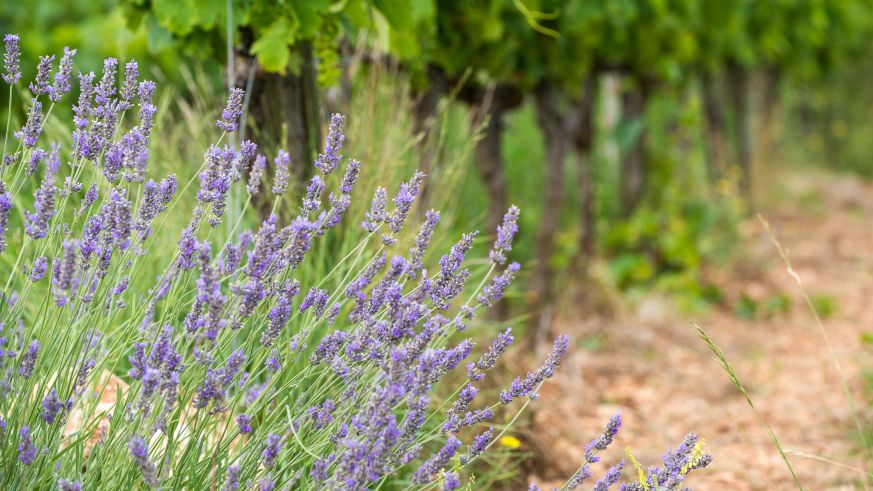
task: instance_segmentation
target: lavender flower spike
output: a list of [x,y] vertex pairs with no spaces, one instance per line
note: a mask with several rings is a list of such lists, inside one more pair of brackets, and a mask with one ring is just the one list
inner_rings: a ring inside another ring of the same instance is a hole
[[609,469],[605,475],[599,480],[597,482],[592,489],[592,491],[607,491],[612,485],[617,484],[621,476],[622,471],[625,464],[624,460],[620,460],[619,463]]
[[370,209],[366,214],[365,219],[362,224],[363,229],[368,232],[375,232],[379,225],[384,222],[387,216],[386,210],[388,197],[387,190],[383,187],[379,187],[375,190]]
[[58,484],[58,491],[82,491],[82,486],[81,481],[72,481],[64,479],[59,479]]
[[440,213],[432,209],[426,212],[425,217],[425,221],[422,225],[418,234],[414,245],[410,250],[408,254],[408,261],[405,273],[409,279],[416,279],[420,271],[424,268],[423,259],[425,253],[429,245],[434,231],[440,219]]
[[139,84],[137,83],[138,71],[138,65],[136,61],[130,61],[125,66],[125,76],[123,84],[119,94],[121,101],[121,109],[126,110],[132,107],[132,101],[138,92]]
[[15,132],[14,135],[21,140],[25,148],[33,148],[42,132],[43,129],[42,104],[34,97],[25,126],[20,130]]
[[489,254],[490,259],[495,263],[502,264],[507,260],[507,254],[512,248],[513,239],[518,230],[517,222],[520,212],[519,208],[514,205],[509,208],[503,219],[503,223],[497,228],[497,237],[493,246]]
[[65,407],[65,405],[58,397],[56,390],[52,388],[48,396],[45,397],[42,403],[42,410],[40,415],[45,421],[49,425],[53,424],[59,415],[61,414]]
[[270,468],[275,465],[275,461],[278,456],[278,454],[282,447],[282,439],[280,435],[270,433],[267,437],[264,450],[262,453],[265,467]]
[[397,233],[402,229],[409,211],[415,199],[425,175],[417,170],[410,180],[402,184],[394,200],[396,208],[387,218],[386,221],[389,225],[392,232]]
[[287,189],[289,177],[289,164],[290,158],[288,153],[283,150],[279,150],[274,162],[276,168],[275,169],[274,184],[272,188],[273,193],[278,195],[284,193]]
[[34,340],[31,343],[21,362],[19,373],[24,379],[29,379],[33,373],[40,346],[38,342]]
[[50,72],[55,58],[54,54],[49,56],[41,56],[37,69],[37,74],[35,80],[29,84],[29,88],[35,97],[48,92],[49,86],[49,80]]
[[600,459],[595,454],[596,452],[606,450],[616,436],[622,425],[622,420],[621,413],[618,413],[610,419],[603,433],[597,438],[589,443],[586,447],[585,458],[587,463],[597,463]]
[[216,121],[216,126],[223,131],[230,132],[236,131],[239,125],[239,120],[242,113],[242,108],[244,92],[242,88],[231,88],[226,108],[223,110],[221,119]]
[[142,472],[144,481],[150,486],[157,486],[158,482],[157,469],[155,465],[149,458],[148,453],[149,451],[147,443],[140,437],[133,437],[128,444],[128,448],[136,463]]
[[20,54],[19,43],[20,39],[17,34],[6,34],[4,38],[5,43],[4,62],[4,70],[3,79],[6,83],[11,85],[16,83],[21,77],[19,60]]
[[451,435],[443,448],[436,454],[426,461],[415,473],[413,477],[413,483],[420,485],[429,483],[439,471],[447,466],[450,460],[454,457],[461,445],[461,441]]
[[228,475],[226,482],[223,488],[222,487],[223,491],[237,491],[240,487],[240,468],[239,464],[235,464],[228,467],[227,471]]
[[41,256],[35,259],[30,271],[29,279],[35,283],[41,280],[47,270],[48,265],[48,261],[45,256]]
[[[621,414],[619,413],[610,419],[601,435],[587,444],[585,454],[585,460],[583,464],[567,481],[562,489],[573,490],[577,489],[581,484],[591,476],[590,465],[599,462],[600,460],[596,453],[607,449],[620,429],[622,424]],[[596,484],[594,489],[598,489],[605,491],[610,485],[615,483],[620,475],[623,464],[623,462],[609,470],[607,475]]]
[[52,102],[59,102],[63,96],[69,92],[71,88],[70,79],[73,67],[73,63],[72,59],[77,53],[77,49],[71,49],[64,47],[64,53],[59,64],[58,70],[54,78],[54,84],[48,88],[49,98]]
[[25,426],[20,429],[20,442],[18,446],[18,459],[25,465],[32,465],[38,454],[38,450],[33,444],[30,432],[30,427]]
[[515,379],[508,390],[501,391],[500,396],[500,401],[504,404],[508,404],[516,398],[527,396],[532,398],[536,398],[535,392],[542,382],[551,377],[555,374],[559,362],[566,352],[569,342],[569,338],[565,335],[561,335],[556,339],[552,348],[543,366],[534,372],[528,374],[524,379],[518,378]]
[[249,195],[253,197],[258,195],[263,175],[267,165],[266,158],[262,155],[257,155],[252,165],[252,167],[249,173],[249,177],[246,189]]
[[11,195],[6,189],[5,183],[0,179],[0,252],[3,252],[6,248],[7,244],[6,239],[6,232],[9,214],[13,206]]
[[337,166],[343,157],[340,154],[345,137],[343,133],[343,125],[344,117],[339,114],[333,114],[331,120],[323,152],[316,159],[315,166],[320,169],[323,174],[330,174]]
[[511,327],[507,327],[503,332],[499,333],[497,337],[493,340],[491,348],[482,357],[478,362],[471,363],[467,366],[468,376],[471,380],[481,380],[484,376],[484,372],[494,367],[497,361],[500,357],[508,348],[514,340],[512,333]]

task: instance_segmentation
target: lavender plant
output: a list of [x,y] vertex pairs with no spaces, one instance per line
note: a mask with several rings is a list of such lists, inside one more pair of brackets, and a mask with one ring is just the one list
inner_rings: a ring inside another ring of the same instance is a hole
[[[464,469],[474,464],[495,440],[492,425],[499,414],[517,410],[516,399],[535,400],[539,387],[554,374],[569,345],[567,336],[559,336],[542,366],[515,381],[491,401],[478,396],[483,380],[514,340],[508,327],[481,353],[467,330],[469,322],[500,299],[520,269],[517,263],[506,264],[520,211],[514,207],[508,211],[482,272],[469,261],[476,233],[464,234],[428,270],[426,258],[441,215],[429,210],[408,251],[401,246],[424,175],[416,172],[393,193],[379,187],[360,225],[362,239],[320,276],[308,274],[307,261],[340,225],[351,227],[348,212],[363,163],[343,156],[343,116],[333,115],[322,153],[296,212],[283,205],[288,186],[288,153],[265,156],[253,142],[225,143],[242,126],[242,89],[233,89],[195,177],[179,183],[174,175],[150,178],[150,147],[156,114],[154,82],[139,80],[138,65],[107,58],[101,74],[78,74],[79,92],[68,136],[51,142],[43,130],[52,111],[71,91],[75,51],[66,49],[55,70],[53,56],[42,57],[25,102],[27,121],[4,138],[0,188],[0,246],[6,270],[0,313],[0,483],[3,488],[118,489],[122,488],[215,489],[365,489],[379,486],[458,489]],[[18,36],[5,36],[4,71],[11,103],[19,78]],[[183,229],[171,230],[166,221],[184,199],[197,202]],[[248,200],[227,226],[227,198],[233,187],[246,188]],[[256,198],[273,203],[268,216],[251,228],[245,219]],[[155,247],[158,236],[175,235],[174,251]],[[146,275],[146,261],[163,262],[157,278]],[[657,483],[677,465],[672,462],[652,477]],[[272,161],[275,181],[268,187],[265,170]]]

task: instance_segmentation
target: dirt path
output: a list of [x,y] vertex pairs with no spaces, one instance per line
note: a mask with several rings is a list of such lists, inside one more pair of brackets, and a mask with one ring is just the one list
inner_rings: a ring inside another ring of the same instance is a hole
[[[623,456],[623,446],[630,446],[644,465],[660,463],[660,452],[678,444],[686,432],[695,431],[705,438],[716,462],[687,482],[694,489],[769,490],[795,489],[786,467],[749,407],[695,332],[690,320],[696,320],[724,350],[760,411],[786,448],[855,466],[864,465],[857,451],[859,439],[832,360],[810,313],[757,220],[751,220],[743,226],[747,255],[735,269],[712,277],[726,295],[726,304],[698,317],[673,312],[662,298],[648,298],[637,305],[631,315],[609,319],[565,311],[554,330],[570,332],[575,340],[599,340],[597,349],[579,349],[565,362],[556,381],[545,386],[529,437],[531,448],[552,468],[533,478],[545,483],[572,472],[582,458],[584,444],[616,410],[622,410],[626,423],[618,444],[604,461],[611,464]],[[822,174],[795,180],[783,176],[764,210],[775,232],[787,249],[808,293],[831,299],[837,308],[824,324],[856,399],[864,399],[867,386],[863,371],[873,371],[873,346],[862,343],[862,333],[873,333],[873,185],[850,178]],[[794,455],[792,462],[805,489],[856,489],[857,475],[853,471]],[[750,321],[740,320],[732,311],[741,292],[762,301],[784,292],[791,300],[788,312]]]

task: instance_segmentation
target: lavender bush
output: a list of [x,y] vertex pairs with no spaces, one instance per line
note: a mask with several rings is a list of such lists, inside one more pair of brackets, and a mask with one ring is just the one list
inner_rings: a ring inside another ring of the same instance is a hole
[[[289,182],[289,157],[284,150],[268,157],[251,142],[225,143],[241,126],[243,91],[233,88],[195,178],[179,183],[174,175],[151,177],[150,156],[156,112],[154,83],[140,80],[137,63],[106,59],[102,73],[73,74],[75,50],[65,50],[56,67],[54,57],[41,57],[35,81],[21,89],[17,35],[5,36],[4,80],[9,86],[10,107],[17,87],[24,98],[26,120],[16,131],[7,121],[0,186],[0,243],[5,275],[0,312],[0,431],[3,489],[122,489],[154,487],[172,489],[356,489],[394,487],[457,489],[467,483],[465,471],[496,441],[495,418],[533,400],[544,381],[553,376],[568,347],[568,337],[559,336],[542,366],[501,389],[492,401],[476,395],[514,339],[508,327],[480,350],[468,332],[469,323],[501,298],[520,268],[509,260],[519,209],[510,208],[495,237],[484,274],[474,275],[469,259],[477,234],[463,234],[429,269],[426,264],[440,213],[428,210],[420,227],[409,224],[424,175],[415,172],[393,192],[378,187],[362,220],[363,238],[321,275],[308,274],[307,262],[335,228],[356,226],[347,215],[363,163],[343,155],[344,117],[333,115],[323,151],[294,214],[282,204]],[[652,469],[628,489],[675,489],[689,471],[709,463],[696,437],[666,455],[663,469]],[[73,124],[65,137],[51,142],[43,130],[55,105],[70,97],[73,79],[78,78],[79,96],[72,102]],[[619,418],[586,451],[586,462],[563,488],[577,488],[619,429]],[[197,200],[181,232],[165,225],[182,200]],[[227,212],[228,197],[233,190],[248,196],[242,211]],[[254,203],[272,203],[260,224],[247,220]],[[617,465],[594,488],[607,489],[619,480],[623,464]],[[176,233],[174,251],[156,246],[158,237]],[[148,261],[163,263],[157,278],[146,275]],[[415,237],[407,250],[402,235],[409,229]]]

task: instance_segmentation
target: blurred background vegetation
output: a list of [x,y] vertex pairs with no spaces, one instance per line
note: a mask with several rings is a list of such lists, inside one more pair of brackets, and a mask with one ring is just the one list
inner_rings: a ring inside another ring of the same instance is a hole
[[[417,167],[434,177],[421,208],[447,204],[450,221],[459,231],[473,224],[491,234],[509,204],[523,208],[520,239],[512,256],[527,265],[524,283],[500,310],[502,318],[525,316],[531,334],[545,334],[559,293],[571,285],[587,292],[586,301],[605,288],[633,299],[651,290],[673,294],[684,307],[695,310],[725,300],[718,287],[707,279],[706,270],[728,264],[743,250],[736,246],[738,224],[772,188],[769,167],[822,165],[867,176],[873,175],[873,91],[868,88],[873,65],[869,40],[873,31],[873,3],[866,0],[608,0],[98,0],[91,2],[43,1],[0,4],[0,31],[22,33],[23,60],[78,47],[77,69],[98,71],[105,56],[133,59],[161,86],[163,117],[186,121],[187,134],[168,133],[156,150],[158,162],[186,178],[194,173],[227,85],[247,87],[248,135],[267,148],[288,147],[300,182],[306,178],[330,111],[349,114],[351,153],[372,166],[374,183]],[[759,305],[745,296],[734,308],[739,316],[753,315]],[[779,298],[761,308],[779,310]]]

